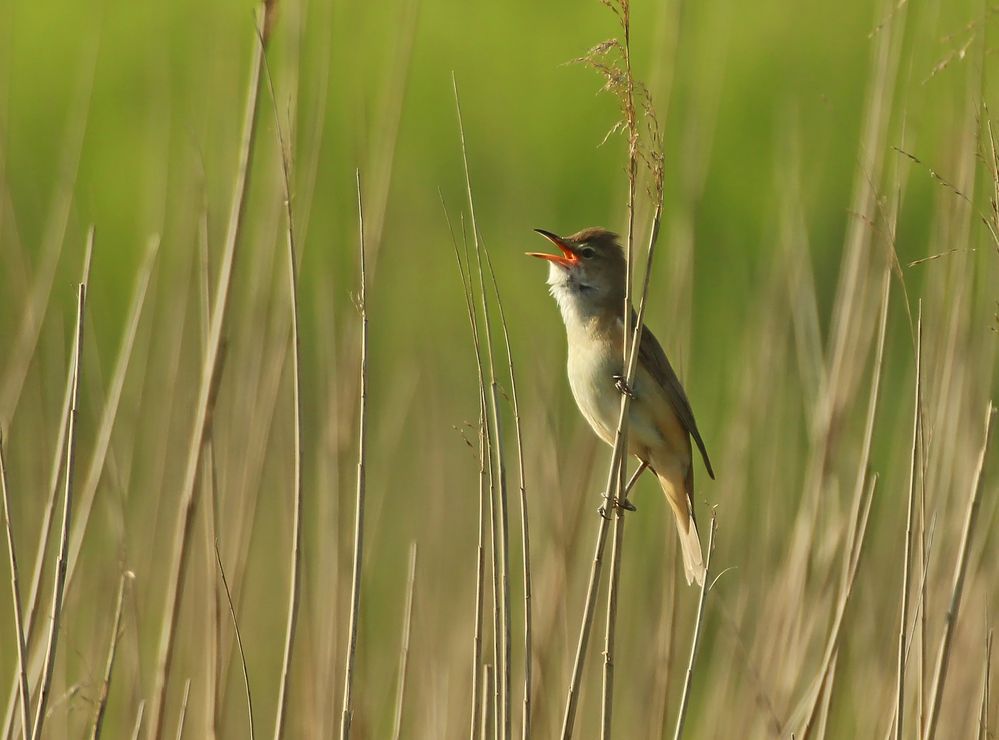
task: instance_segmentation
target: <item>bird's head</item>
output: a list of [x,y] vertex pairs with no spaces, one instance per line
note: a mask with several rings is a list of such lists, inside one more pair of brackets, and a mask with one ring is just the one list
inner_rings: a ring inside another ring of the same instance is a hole
[[549,261],[548,285],[560,308],[567,324],[571,318],[583,318],[605,311],[620,313],[625,291],[626,261],[616,234],[601,228],[588,228],[565,237],[540,229],[535,230],[558,247],[559,254],[532,252],[526,254]]

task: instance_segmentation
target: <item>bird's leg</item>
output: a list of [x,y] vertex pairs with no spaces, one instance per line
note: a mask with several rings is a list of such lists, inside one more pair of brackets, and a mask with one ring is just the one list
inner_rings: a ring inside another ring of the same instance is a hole
[[[649,467],[648,462],[642,461],[636,470],[626,484],[620,496],[612,499],[608,494],[603,495],[612,505],[623,510],[635,512],[637,508],[633,503],[628,500],[628,495],[645,469]],[[606,504],[599,506],[598,513],[605,518],[609,518],[609,515]]]
[[616,389],[622,394],[634,400],[635,396],[634,392],[629,385],[625,376],[618,374],[614,374],[612,377]]

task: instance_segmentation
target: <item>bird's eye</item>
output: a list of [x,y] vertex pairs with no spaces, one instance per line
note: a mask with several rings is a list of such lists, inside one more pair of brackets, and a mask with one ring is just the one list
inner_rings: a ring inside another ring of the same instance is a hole
[[593,248],[586,246],[582,246],[578,251],[581,256],[585,259],[590,259],[595,255],[595,251]]

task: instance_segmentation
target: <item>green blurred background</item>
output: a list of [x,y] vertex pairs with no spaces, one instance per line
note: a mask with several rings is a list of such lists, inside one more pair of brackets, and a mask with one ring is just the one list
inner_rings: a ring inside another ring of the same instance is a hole
[[[426,705],[403,736],[429,737],[458,713],[466,694],[459,669],[471,608],[477,463],[464,444],[479,413],[468,324],[440,196],[455,223],[467,212],[451,74],[460,88],[477,223],[497,269],[518,369],[540,562],[562,535],[560,507],[599,490],[605,454],[591,442],[564,383],[564,336],[540,266],[522,255],[541,246],[535,226],[565,234],[593,224],[625,231],[625,141],[619,134],[600,145],[619,113],[595,72],[571,61],[619,31],[613,15],[596,0],[481,2],[281,0],[269,60],[278,99],[262,98],[246,226],[236,269],[218,435],[222,521],[251,488],[260,500],[245,548],[247,582],[241,599],[262,726],[270,722],[276,670],[284,615],[290,428],[287,365],[268,365],[269,352],[286,351],[287,299],[275,110],[292,145],[294,202],[300,257],[307,491],[305,624],[296,654],[340,655],[346,599],[356,408],[341,395],[356,379],[357,208],[354,170],[361,171],[371,253],[371,511],[360,654],[365,736],[386,737],[390,714],[379,702],[392,688],[408,542],[421,546],[416,624]],[[863,178],[865,106],[879,37],[891,28],[899,61],[884,140],[919,156],[922,167],[886,147],[876,157],[905,184],[895,244],[901,264],[953,248],[978,250],[962,258],[974,298],[967,339],[982,398],[997,391],[991,315],[997,260],[978,217],[958,244],[943,215],[961,199],[930,176],[976,184],[974,213],[989,214],[987,155],[968,157],[962,143],[997,90],[993,11],[979,2],[671,2],[635,2],[632,16],[634,67],[655,100],[666,146],[666,207],[647,320],[678,366],[713,458],[724,459],[744,443],[760,461],[745,504],[767,522],[796,504],[805,456],[809,399],[790,359],[767,379],[787,395],[778,407],[753,411],[762,427],[727,432],[752,362],[769,351],[753,331],[791,250],[806,255],[813,271],[819,329],[827,337],[854,189]],[[102,483],[95,534],[83,553],[93,589],[71,594],[69,605],[79,616],[66,643],[68,672],[95,670],[120,556],[136,573],[136,676],[149,680],[160,600],[158,583],[169,546],[198,365],[198,245],[203,236],[216,271],[230,203],[253,31],[253,5],[246,2],[7,2],[0,4],[0,370],[17,362],[11,355],[47,240],[63,245],[45,318],[16,413],[7,418],[20,541],[32,553],[48,472],[55,436],[83,243],[91,223],[97,231],[89,296],[89,393],[84,394],[80,444],[89,449],[136,273],[150,234],[162,237],[146,313],[112,443],[118,466],[135,471]],[[881,410],[886,432],[875,437],[871,468],[882,470],[889,501],[874,508],[895,523],[904,494],[912,355],[902,305],[892,304]],[[631,545],[646,554],[626,592],[645,604],[628,628],[641,632],[658,594],[670,529],[650,483],[644,482]],[[581,547],[567,547],[570,589],[549,694],[558,705],[588,556],[590,502],[587,498]],[[305,678],[313,663],[300,657],[300,707],[324,704],[324,683]],[[909,293],[918,296],[927,272],[948,270],[946,259],[904,269]],[[700,491],[710,503],[726,501],[725,471]],[[723,536],[753,548],[742,521],[724,520]],[[231,674],[227,722],[240,722],[238,676]],[[134,713],[125,697],[113,695],[118,733]],[[783,552],[777,533],[760,546],[764,563]],[[896,526],[875,552],[897,554],[901,535]],[[856,441],[863,394],[843,435]],[[118,499],[126,519],[123,542],[113,536]],[[638,643],[625,655],[621,675],[637,670]],[[257,377],[260,362],[277,376],[273,390]],[[802,220],[800,232],[786,236],[789,209]],[[889,200],[895,180],[870,173]],[[70,195],[64,238],[59,227],[63,193]],[[198,604],[188,599],[185,625],[197,624]],[[166,368],[174,350],[180,359],[172,386]],[[177,658],[196,676],[194,649]],[[12,646],[2,643],[2,666],[13,666]],[[258,449],[248,442],[260,424],[266,431]],[[595,466],[592,480],[580,471],[580,458]],[[757,592],[739,600],[752,614]],[[858,730],[844,711],[843,732]]]

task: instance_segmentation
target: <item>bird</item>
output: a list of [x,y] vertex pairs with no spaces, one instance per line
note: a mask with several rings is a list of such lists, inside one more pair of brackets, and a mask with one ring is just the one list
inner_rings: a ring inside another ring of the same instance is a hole
[[[620,392],[632,396],[628,420],[628,453],[653,471],[670,505],[678,531],[687,583],[703,584],[705,570],[694,511],[694,477],[691,438],[699,450],[709,477],[715,477],[708,453],[696,423],[689,400],[659,341],[647,327],[643,327],[635,376],[630,388],[623,383],[624,369],[623,350],[624,327],[623,314],[626,291],[626,259],[617,234],[594,226],[564,237],[542,229],[534,229],[557,247],[560,253],[530,252],[526,254],[549,262],[547,285],[559,308],[567,335],[567,373],[571,392],[582,415],[599,438],[613,446],[620,413]],[[636,319],[633,307],[629,306],[633,326]]]

